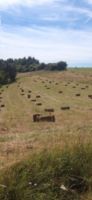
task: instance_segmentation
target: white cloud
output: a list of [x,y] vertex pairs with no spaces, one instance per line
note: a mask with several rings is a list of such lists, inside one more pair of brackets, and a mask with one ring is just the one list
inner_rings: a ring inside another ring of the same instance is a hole
[[55,1],[56,0],[0,0],[0,8],[5,8],[16,5],[32,6],[33,5],[41,5],[47,3],[51,3]]
[[85,0],[88,4],[92,4],[92,0]]
[[78,14],[79,12],[79,14],[83,14],[87,16],[92,18],[92,11],[88,8],[75,6],[73,5],[68,5],[70,4],[63,6],[63,10],[65,10],[67,12],[74,12]]
[[67,4],[62,4],[62,5],[61,7],[59,3],[55,4],[57,9],[52,13],[54,14],[50,13],[46,16],[44,17],[43,15],[43,20],[54,21],[58,21],[58,20],[62,21],[66,21],[71,23],[74,22],[75,22],[80,19],[81,16],[84,16],[85,18],[85,22],[87,23],[91,18],[92,20],[92,12],[90,8],[76,6],[72,4],[68,3],[70,2],[68,0]]
[[[73,64],[77,65],[79,63],[91,63],[92,55],[92,34],[91,32],[87,32],[71,30],[67,30],[67,31],[59,29],[55,29],[47,28],[49,29],[43,28],[38,28],[30,29],[26,28],[22,30],[20,26],[16,31],[14,29],[13,32],[5,31],[1,31],[0,36],[0,54],[2,58],[14,57],[33,56],[34,56],[42,61],[49,62],[55,62],[60,60],[64,60],[68,62],[68,63],[72,65]],[[16,34],[17,32],[21,34]]]
[[[24,6],[34,6],[41,5],[45,6],[45,4],[51,4],[51,8],[50,13],[46,13],[48,14],[42,18],[42,19],[50,21],[56,21],[60,20],[60,17],[61,19],[62,21],[63,17],[61,18],[61,15],[63,15],[63,14],[64,12],[65,21],[71,21],[75,21],[81,16],[79,15],[83,15],[89,18],[87,20],[86,22],[90,20],[91,18],[92,20],[92,12],[90,8],[87,8],[83,6],[82,7],[76,6],[72,3],[72,1],[71,0],[71,4],[69,0],[0,0],[0,9],[5,9],[9,8],[8,12],[12,12],[13,11],[15,13],[21,13],[20,8],[19,10],[19,5]],[[68,13],[69,14],[73,14],[71,13],[76,14],[77,17],[74,18],[74,15],[73,17],[69,17]],[[83,0],[90,3],[92,3],[92,0]],[[67,20],[66,19],[65,15],[67,12]],[[52,14],[54,11],[54,15]],[[12,9],[12,10],[10,9],[11,7]]]
[[[9,27],[8,25],[3,26],[2,24],[2,20],[0,17],[0,54],[1,58],[16,57],[30,56],[34,56],[42,61],[49,62],[55,62],[60,60],[64,60],[68,62],[70,64],[74,64],[75,62],[75,65],[82,63],[91,63],[92,54],[91,56],[92,48],[92,31],[83,31],[70,29],[70,23],[75,23],[79,20],[81,15],[86,16],[85,23],[87,23],[92,17],[92,13],[90,8],[80,7],[74,5],[69,3],[69,0],[4,0],[0,0],[0,9],[4,9],[12,7],[14,9],[9,9],[8,12],[12,12],[14,11],[15,18],[16,18],[16,14],[15,12],[20,12],[19,8],[19,5],[29,6],[44,5],[41,9],[44,11],[39,13],[39,19],[45,20],[49,22],[50,21],[63,21],[69,25],[67,30],[65,29],[60,28],[40,27],[28,28],[20,26],[21,27],[16,27],[14,28],[13,26]],[[45,4],[52,4],[51,9],[49,13],[44,9],[42,8],[45,8]],[[92,3],[92,0],[83,0],[86,1]],[[62,2],[63,2],[62,6],[60,6],[61,1]],[[67,1],[67,5],[65,2]],[[16,7],[15,5],[17,5],[17,9]],[[21,12],[20,14],[22,17]]]

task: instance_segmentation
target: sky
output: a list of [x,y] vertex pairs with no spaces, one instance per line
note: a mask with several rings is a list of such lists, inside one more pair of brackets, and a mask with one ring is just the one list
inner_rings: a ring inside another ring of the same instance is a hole
[[51,62],[66,61],[70,67],[92,67],[92,0],[0,0],[0,58],[6,59],[9,58],[15,58],[32,56],[40,60],[40,62],[44,62],[48,63]]

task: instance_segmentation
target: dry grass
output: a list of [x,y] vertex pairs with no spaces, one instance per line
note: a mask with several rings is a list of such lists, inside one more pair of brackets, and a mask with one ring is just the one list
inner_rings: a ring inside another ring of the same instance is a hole
[[[87,96],[92,94],[92,69],[85,69],[75,70],[70,70],[66,72],[41,72],[37,73],[25,74],[18,75],[17,82],[11,85],[7,88],[3,87],[4,91],[2,95],[3,98],[2,101],[5,106],[4,108],[1,108],[0,115],[0,168],[5,167],[22,159],[32,153],[41,151],[44,149],[49,149],[59,148],[61,149],[68,146],[71,148],[76,144],[80,142],[85,143],[92,143],[92,139],[91,135],[92,131],[92,100]],[[47,108],[51,108],[55,109],[56,122],[54,123],[40,122],[42,123],[33,123],[32,118],[33,114],[37,113],[46,114],[44,110]],[[63,106],[70,106],[70,110],[64,111],[60,109]],[[29,99],[26,97],[31,89],[31,98]],[[24,94],[22,97],[20,88],[24,89]],[[40,95],[40,101],[35,97]],[[36,102],[32,102],[31,99],[36,99]],[[42,106],[35,105],[40,102]],[[80,93],[79,98],[75,95]],[[50,90],[46,89],[45,84]],[[18,83],[20,83],[20,87],[18,87]],[[64,92],[60,94],[59,91]],[[83,90],[80,88],[86,88]]]

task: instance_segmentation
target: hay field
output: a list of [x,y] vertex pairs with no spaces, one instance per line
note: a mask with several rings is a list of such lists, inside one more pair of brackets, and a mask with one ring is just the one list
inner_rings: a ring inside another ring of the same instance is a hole
[[[92,143],[92,136],[91,138],[92,130],[92,97],[91,99],[92,91],[92,69],[70,69],[65,72],[37,72],[22,74],[18,74],[16,83],[6,86],[0,87],[0,168],[3,168],[14,163],[26,158],[29,154],[33,154],[33,152],[38,152],[44,149],[44,150],[67,147],[73,148],[75,144],[83,142],[84,143]],[[56,121],[55,123],[51,122],[43,122],[33,123],[33,114],[39,113],[44,116],[48,114],[44,110],[49,108],[53,108]],[[70,109],[66,110],[62,110],[61,107],[69,107]],[[37,96],[41,96],[38,99]],[[36,105],[40,103],[42,105]]]

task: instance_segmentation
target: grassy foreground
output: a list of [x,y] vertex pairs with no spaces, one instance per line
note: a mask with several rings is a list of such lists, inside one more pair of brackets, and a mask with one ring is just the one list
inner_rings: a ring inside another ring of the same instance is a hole
[[30,157],[28,159],[13,166],[8,168],[8,169],[3,171],[3,174],[0,179],[0,200],[56,200],[91,200],[92,198],[92,146],[88,144],[86,146],[79,144],[79,145],[75,147],[72,149],[67,148],[62,151],[56,149],[52,151],[44,151],[37,155],[37,154]]

